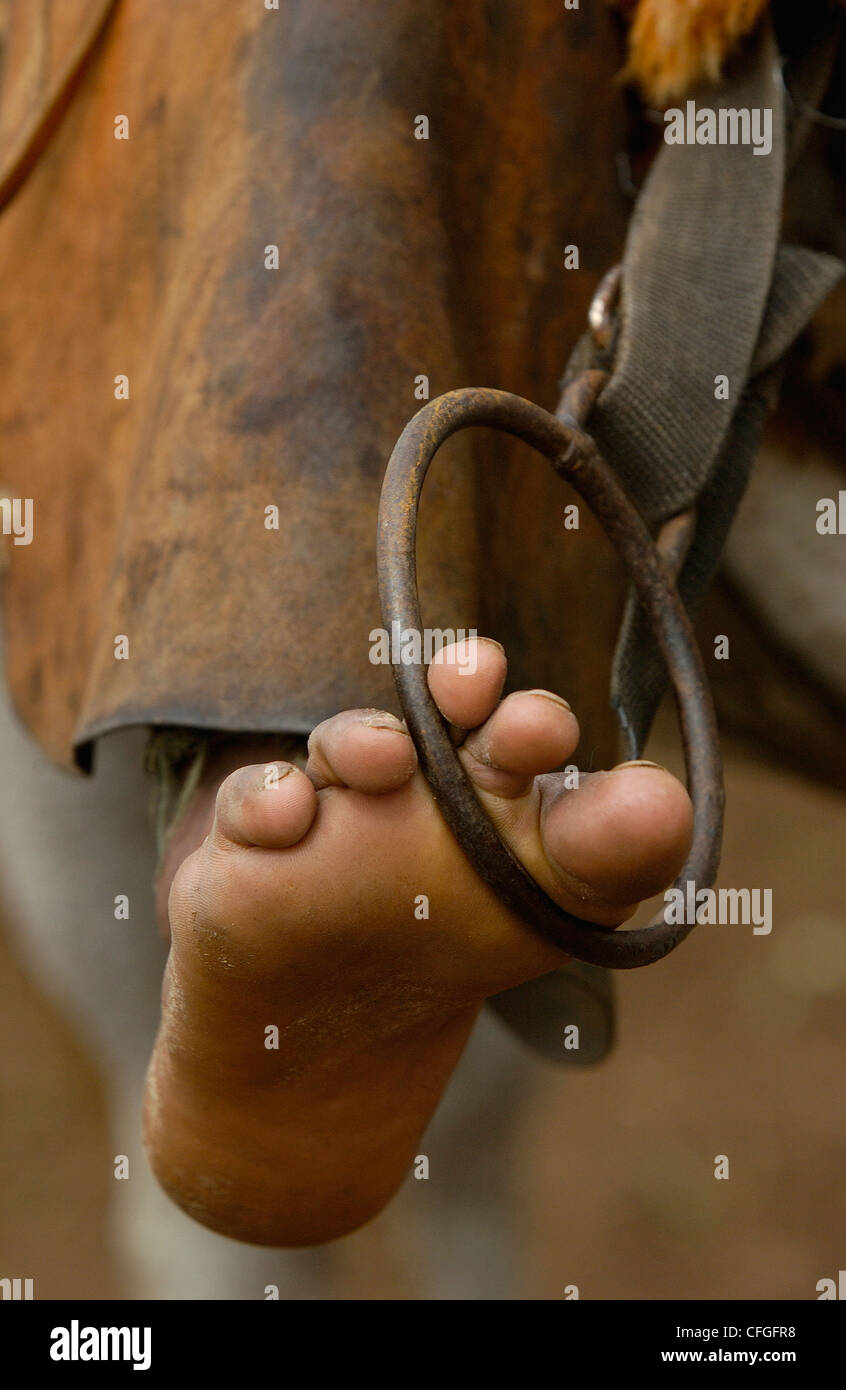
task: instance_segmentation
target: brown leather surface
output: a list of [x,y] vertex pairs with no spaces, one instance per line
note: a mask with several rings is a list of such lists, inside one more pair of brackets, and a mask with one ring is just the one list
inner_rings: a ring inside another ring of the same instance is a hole
[[[35,499],[34,544],[10,546],[3,590],[7,675],[18,711],[53,758],[69,764],[99,732],[130,723],[180,723],[221,729],[302,731],[346,705],[395,704],[389,668],[370,665],[368,633],[381,622],[375,584],[375,516],[384,461],[414,410],[414,377],[426,372],[434,395],[458,385],[497,385],[554,407],[559,377],[599,276],[619,257],[629,208],[617,188],[614,155],[624,142],[622,101],[611,84],[622,54],[604,6],[565,11],[559,0],[357,3],[282,0],[279,12],[213,0],[181,7],[158,0],[122,0],[61,128],[0,224],[0,479],[11,494]],[[609,756],[612,733],[605,688],[620,594],[616,561],[583,507],[580,531],[563,529],[567,489],[526,448],[480,432],[449,443],[427,483],[419,562],[425,620],[435,626],[476,627],[506,643],[512,684],[552,686],[571,698],[586,727],[583,762]],[[581,270],[564,269],[564,245],[579,245]],[[115,115],[130,117],[130,140],[113,139]],[[412,138],[416,115],[429,115],[431,139]],[[114,399],[115,374],[129,375],[130,400]],[[264,269],[264,247],[279,245],[280,270]],[[114,660],[115,635],[129,637],[129,660]],[[265,507],[279,506],[280,530],[265,530]],[[27,0],[17,0],[12,25],[26,24]]]
[[2,100],[0,104],[0,166],[32,118],[40,111],[91,20],[102,10],[103,0],[61,0],[61,4],[32,0],[28,3],[4,0],[0,7],[0,26],[2,30]]

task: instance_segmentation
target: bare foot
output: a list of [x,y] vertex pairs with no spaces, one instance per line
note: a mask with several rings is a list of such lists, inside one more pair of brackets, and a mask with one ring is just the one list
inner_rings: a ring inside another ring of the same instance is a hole
[[[196,839],[209,832],[176,872],[169,898],[171,950],[164,983],[162,1022],[148,1076],[144,1123],[151,1160],[161,1184],[184,1209],[210,1227],[245,1241],[285,1246],[318,1243],[346,1234],[379,1212],[402,1181],[485,998],[561,966],[565,957],[512,916],[476,876],[440,817],[401,722],[383,711],[346,711],[320,725],[311,736],[306,772],[283,762],[242,767],[225,778],[217,793],[213,823],[195,824]],[[637,764],[584,776],[575,791],[553,770],[572,757],[579,735],[576,718],[561,698],[543,691],[518,692],[499,702],[507,664],[499,644],[480,639],[473,676],[442,654],[429,670],[430,688],[444,716],[469,732],[459,754],[489,814],[525,865],[557,903],[599,924],[619,924],[678,873],[689,847],[693,815],[685,789],[664,769]]]

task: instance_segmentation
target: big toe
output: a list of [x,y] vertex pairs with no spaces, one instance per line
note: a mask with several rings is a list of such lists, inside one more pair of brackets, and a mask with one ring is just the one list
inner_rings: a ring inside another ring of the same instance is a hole
[[542,778],[541,835],[546,858],[566,897],[573,897],[581,914],[601,924],[613,925],[629,917],[641,901],[668,887],[683,866],[691,844],[694,812],[686,789],[666,769],[641,761],[618,766],[611,771],[582,776],[578,788],[567,788],[560,778]]

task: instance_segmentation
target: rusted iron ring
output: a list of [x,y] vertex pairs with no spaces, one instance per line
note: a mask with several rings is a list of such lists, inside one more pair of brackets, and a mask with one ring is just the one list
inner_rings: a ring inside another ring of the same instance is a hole
[[[644,522],[590,438],[572,416],[560,411],[558,417],[516,395],[483,387],[452,391],[425,405],[406,426],[389,460],[380,501],[377,547],[380,594],[384,627],[422,633],[416,570],[416,523],[420,495],[427,471],[438,449],[453,434],[471,426],[487,426],[517,436],[545,456],[585,499],[619,553],[660,646],[673,685],[684,743],[688,788],[695,809],[691,853],[674,886],[683,890],[690,881],[700,890],[713,884],[719,860],[723,803],[722,771],[713,705],[693,631],[668,566],[657,549]],[[514,914],[570,955],[588,963],[618,969],[635,968],[661,959],[684,939],[694,923],[668,924],[660,912],[646,927],[621,932],[581,920],[557,905],[528,873],[487,817],[453,747],[448,728],[429,691],[424,663],[393,666],[399,699],[423,769],[444,819],[477,872]],[[581,399],[578,387],[565,395],[565,405]],[[589,383],[583,399],[594,395]]]

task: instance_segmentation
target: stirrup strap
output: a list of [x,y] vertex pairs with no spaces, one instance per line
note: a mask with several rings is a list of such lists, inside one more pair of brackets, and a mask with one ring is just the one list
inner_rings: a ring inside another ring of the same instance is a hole
[[[768,20],[731,81],[699,89],[692,103],[696,111],[752,111],[771,112],[772,150],[756,156],[750,144],[663,144],[649,172],[633,216],[625,248],[612,376],[591,414],[588,428],[649,524],[654,528],[695,505],[697,529],[677,583],[688,612],[695,613],[716,569],[736,509],[745,490],[766,414],[774,403],[783,355],[845,271],[836,257],[780,243],[781,211],[790,138],[779,56]],[[626,736],[628,757],[638,757],[667,681],[663,665],[642,613],[630,598],[619,639],[612,678],[612,700]]]

